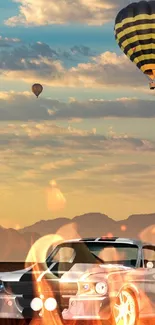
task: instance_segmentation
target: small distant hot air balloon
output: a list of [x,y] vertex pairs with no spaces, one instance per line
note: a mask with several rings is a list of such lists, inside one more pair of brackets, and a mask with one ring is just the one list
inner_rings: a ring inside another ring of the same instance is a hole
[[38,97],[41,93],[43,90],[43,86],[41,84],[37,84],[37,83],[32,86],[32,92],[36,95],[37,99]]
[[149,78],[150,82],[150,89],[155,89],[155,1],[144,1],[134,2],[130,4],[119,12],[116,17],[114,31],[115,29],[115,38],[118,44],[121,49],[132,62]]

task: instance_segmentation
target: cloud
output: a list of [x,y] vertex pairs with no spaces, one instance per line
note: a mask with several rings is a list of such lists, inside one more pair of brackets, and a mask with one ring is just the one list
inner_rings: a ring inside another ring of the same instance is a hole
[[[14,123],[5,123],[1,124],[0,137],[0,162],[5,165],[5,160],[9,161],[11,155],[15,163],[19,162],[16,156],[16,153],[27,161],[29,166],[28,169],[31,170],[31,164],[37,159],[43,158],[43,162],[41,165],[42,170],[58,169],[64,166],[73,166],[75,163],[73,155],[77,155],[76,161],[83,162],[82,157],[82,153],[87,153],[87,155],[95,154],[102,157],[104,152],[115,154],[115,152],[122,154],[128,152],[155,152],[155,142],[145,139],[135,138],[126,134],[112,134],[110,135],[94,133],[93,131],[76,129],[71,130],[66,127],[59,126],[50,121],[30,122],[18,122],[14,121]],[[131,164],[130,168],[135,170],[135,166]],[[47,156],[48,161],[44,161]],[[50,157],[53,157],[51,161]],[[69,147],[71,151],[70,153]]]
[[[65,67],[60,59],[40,55],[33,57],[23,56],[18,58],[15,51],[13,57],[3,55],[0,66],[2,75],[4,79],[13,80],[16,78],[29,83],[33,83],[34,80],[38,80],[42,84],[54,87],[89,88],[108,88],[129,87],[136,90],[147,85],[147,80],[141,71],[137,69],[136,65],[131,62],[124,54],[120,55],[110,52],[106,52],[94,57],[91,57],[90,61],[86,63],[80,63],[70,68],[65,68]],[[16,55],[14,61],[13,59],[14,55]]]
[[75,163],[73,159],[63,159],[65,160],[61,160],[53,162],[46,163],[41,166],[41,170],[45,170],[47,171],[55,169],[58,169],[64,167],[69,167],[74,165]]
[[2,126],[1,125],[0,131],[1,139],[4,134],[7,134],[12,140],[19,137],[24,139],[26,138],[27,139],[34,140],[41,137],[45,138],[49,136],[56,135],[60,137],[67,136],[76,136],[83,137],[90,136],[95,134],[94,127],[91,131],[77,128],[67,127],[62,127],[52,123],[51,121],[44,121],[39,123],[35,122],[21,123],[22,124],[10,123],[6,125]]
[[82,121],[82,119],[80,118],[72,118],[68,121],[71,123],[75,123],[73,124],[77,123],[81,123]]
[[[152,184],[155,174],[154,156],[155,150],[155,142],[146,139],[134,138],[127,134],[116,134],[114,131],[107,134],[95,134],[87,130],[83,130],[77,129],[77,133],[68,130],[68,127],[63,127],[56,125],[51,121],[27,122],[1,122],[0,135],[0,166],[1,186],[11,186],[9,187],[21,186],[28,189],[32,184],[33,190],[40,191],[48,184],[50,179],[54,179],[70,191],[81,186],[81,189],[92,191],[96,188],[97,192],[106,187],[106,191],[123,191],[124,187],[127,191],[131,191],[133,183],[134,191],[142,184],[143,189],[147,189],[150,183]],[[116,154],[117,159],[117,163],[112,163]],[[125,163],[126,156],[131,158]],[[139,157],[143,157],[142,161],[139,163]],[[147,159],[150,159],[150,165]]]
[[116,164],[112,163],[107,165],[101,166],[100,166],[93,172],[100,174],[101,170],[105,172],[106,174],[115,175],[134,175],[135,178],[135,174],[149,174],[147,173],[154,171],[155,173],[155,165],[152,165],[140,163],[136,163],[131,161],[130,163],[122,163]]
[[[4,38],[0,38],[0,67],[1,73],[4,73],[4,77],[6,77],[6,72],[10,74],[17,74],[22,73],[26,71],[30,77],[36,74],[41,75],[43,79],[49,76],[54,76],[54,79],[61,72],[66,69],[62,66],[64,65],[71,66],[76,64],[82,60],[86,61],[89,56],[95,55],[89,47],[83,46],[74,46],[67,50],[54,49],[46,43],[42,42],[37,42],[30,44],[26,44],[17,39],[10,39],[6,37]],[[17,43],[17,46],[14,46],[14,43]],[[4,50],[4,42],[6,46]],[[12,42],[12,47],[11,44],[11,40]],[[27,78],[23,80],[27,80]]]
[[[94,164],[94,163],[90,165],[85,169],[78,170],[69,177],[70,179],[74,178],[75,179],[79,179],[92,178],[93,176],[93,179],[100,177],[101,178],[104,176],[111,176],[112,181],[116,183],[121,183],[129,177],[131,181],[132,177],[135,181],[139,181],[142,175],[147,178],[145,180],[151,175],[155,175],[155,165],[153,164],[146,164],[134,162],[131,161],[130,163],[104,163],[100,162],[100,164]],[[65,175],[63,178],[66,179]],[[127,178],[124,177],[126,176]]]
[[93,56],[93,53],[91,49],[87,46],[82,45],[80,46],[74,45],[76,46],[73,46],[70,50],[73,56],[74,55],[78,55],[87,56],[85,57],[89,56]]
[[12,100],[14,97],[19,96],[23,96],[25,97],[30,96],[32,95],[30,91],[18,92],[17,90],[16,92],[11,90],[12,91],[6,92],[8,91],[0,91],[0,100],[5,100],[3,101]]
[[20,25],[24,25],[31,26],[57,24],[76,23],[92,25],[102,25],[114,19],[119,9],[126,5],[126,0],[75,0],[57,0],[56,2],[52,0],[48,2],[45,0],[41,0],[36,4],[36,0],[17,0],[20,4],[19,9],[19,15],[11,17],[4,22],[10,26]]
[[14,38],[2,37],[0,34],[0,48],[3,47],[1,48],[5,47],[3,48],[7,47],[6,48],[11,46],[17,43],[20,43],[20,39],[16,38]]
[[[80,188],[80,192],[83,191],[98,193],[109,193],[111,196],[113,192],[118,194],[122,193],[126,195],[130,193],[130,194],[135,196],[135,198],[142,194],[142,195],[146,194],[149,199],[152,195],[152,199],[155,190],[155,186],[153,181],[155,174],[155,164],[146,164],[135,162],[128,163],[124,163],[120,162],[116,164],[114,163],[110,163],[104,164],[99,159],[93,164],[87,166],[87,169],[83,169],[71,172],[66,175],[60,174],[57,179],[62,185],[67,184],[67,186],[70,190],[74,188]],[[149,196],[148,191],[150,194]]]
[[[75,121],[79,122],[84,119],[113,118],[155,118],[155,108],[153,100],[144,100],[132,98],[120,98],[116,100],[97,100],[93,99],[85,101],[71,100],[68,102],[62,102],[58,100],[54,100],[41,97],[37,101],[34,95],[29,92],[17,92],[12,91],[10,92],[0,92],[0,120],[3,121],[34,121],[38,122],[44,120],[48,121],[65,120],[69,122]],[[88,135],[87,131],[68,126],[67,133],[76,134]],[[39,122],[38,126],[33,129],[27,131],[32,137],[40,133],[45,131],[44,127],[39,131]],[[96,132],[95,128],[92,129],[91,134],[95,134]],[[124,133],[123,138],[127,137]],[[53,132],[54,128],[50,131]]]
[[38,176],[38,173],[33,169],[28,170],[24,171],[22,175],[19,176],[19,180],[29,180],[27,179],[31,180],[35,180]]

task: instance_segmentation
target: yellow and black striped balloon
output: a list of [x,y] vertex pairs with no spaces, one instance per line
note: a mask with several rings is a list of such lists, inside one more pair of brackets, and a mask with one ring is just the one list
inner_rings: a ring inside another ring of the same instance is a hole
[[122,50],[129,58],[133,62],[137,65],[137,67],[151,79],[154,80],[155,78],[155,1],[141,1],[132,3],[125,8],[120,11],[116,17],[115,22],[115,28],[114,26],[115,36],[116,40],[119,46]]

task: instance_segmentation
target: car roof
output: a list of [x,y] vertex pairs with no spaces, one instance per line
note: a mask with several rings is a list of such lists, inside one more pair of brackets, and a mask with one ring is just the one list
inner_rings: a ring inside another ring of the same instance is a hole
[[136,245],[141,247],[145,245],[149,245],[153,246],[154,245],[147,242],[142,242],[141,240],[128,238],[116,237],[110,237],[102,236],[104,237],[93,238],[95,237],[81,238],[73,239],[64,241],[64,243],[69,243],[86,242],[105,242],[118,243],[122,243],[127,244]]

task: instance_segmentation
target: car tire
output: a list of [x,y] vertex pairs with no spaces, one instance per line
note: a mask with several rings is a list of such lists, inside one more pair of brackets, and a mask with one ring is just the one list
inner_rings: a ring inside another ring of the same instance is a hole
[[118,295],[113,305],[112,306],[112,315],[110,320],[109,321],[109,325],[111,324],[116,325],[122,324],[133,325],[138,325],[138,314],[139,316],[138,310],[138,306],[137,301],[135,295],[131,291],[127,289],[123,289]]

